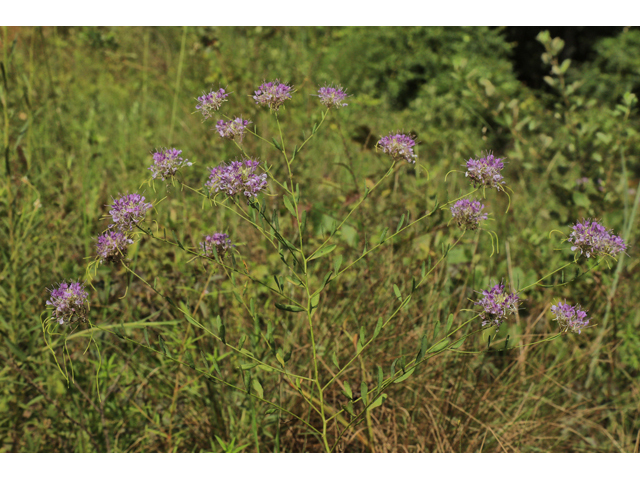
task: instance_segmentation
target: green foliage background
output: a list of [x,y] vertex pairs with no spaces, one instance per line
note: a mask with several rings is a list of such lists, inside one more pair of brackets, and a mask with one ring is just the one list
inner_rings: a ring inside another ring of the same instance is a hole
[[[81,329],[68,340],[76,380],[68,388],[43,342],[41,324],[48,287],[64,279],[82,279],[112,195],[136,191],[149,173],[150,151],[163,146],[180,148],[197,166],[186,171],[186,182],[202,186],[209,168],[238,154],[194,114],[195,96],[214,85],[233,91],[223,110],[250,117],[260,132],[275,132],[271,117],[248,98],[262,81],[280,78],[298,89],[283,115],[288,145],[294,145],[322,114],[313,95],[323,83],[340,82],[351,94],[348,107],[335,113],[295,166],[308,216],[307,232],[319,245],[338,211],[345,215],[366,184],[375,183],[390,165],[373,147],[380,136],[400,129],[417,134],[419,163],[430,171],[406,166],[384,185],[375,201],[365,204],[339,237],[338,250],[345,258],[357,258],[365,243],[409,214],[414,218],[432,207],[436,196],[454,198],[467,190],[463,174],[443,176],[488,149],[507,159],[506,180],[514,192],[508,214],[506,195],[487,198],[501,250],[492,257],[488,235],[466,239],[393,326],[376,341],[374,355],[348,372],[350,385],[374,382],[378,365],[386,371],[399,356],[415,354],[423,334],[434,335],[450,313],[463,315],[475,293],[492,279],[527,285],[572,257],[551,230],[565,231],[581,217],[596,217],[627,239],[629,257],[563,288],[528,291],[517,322],[503,327],[500,334],[524,345],[556,331],[547,310],[555,298],[582,303],[597,327],[540,346],[468,357],[450,352],[435,359],[395,390],[369,421],[341,443],[341,451],[607,451],[639,451],[640,311],[635,304],[639,295],[638,220],[633,214],[640,169],[637,110],[629,109],[628,93],[640,87],[640,29],[630,29],[596,44],[594,57],[583,64],[549,63],[548,90],[531,90],[517,80],[510,57],[511,47],[500,29],[478,28],[4,28],[2,42],[3,163],[0,192],[0,451],[317,451],[321,446],[297,424],[122,339],[123,335],[166,348],[189,363],[208,365],[215,359],[227,377],[243,382],[225,347],[200,336],[122,268],[100,267],[92,296],[92,319],[113,333],[92,332],[103,350],[86,349],[89,332]],[[406,291],[423,261],[437,260],[441,242],[455,234],[444,212],[383,248],[357,272],[329,290],[321,312],[321,358],[327,372],[354,354],[359,334],[371,335],[378,317],[392,306],[394,283]],[[206,321],[222,315],[233,343],[244,337],[257,350],[268,324],[297,371],[307,371],[308,339],[296,316],[275,310],[265,290],[248,286],[265,322],[254,324],[233,297],[228,280],[162,245],[141,241],[133,251],[131,267],[189,306],[203,296],[198,312]],[[279,273],[278,256],[236,218],[174,188],[152,218],[191,246],[212,231],[228,231],[238,246],[238,257],[260,279]],[[261,380],[266,396],[287,400],[292,410],[304,413],[304,404],[296,404],[285,383]],[[247,139],[247,150],[272,161],[278,153]],[[340,405],[340,386],[328,394]],[[561,45],[541,36],[552,51]]]

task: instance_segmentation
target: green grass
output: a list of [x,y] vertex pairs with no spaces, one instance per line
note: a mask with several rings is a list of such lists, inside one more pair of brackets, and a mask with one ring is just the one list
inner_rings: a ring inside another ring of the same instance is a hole
[[[507,196],[488,192],[486,202],[500,244],[494,256],[488,233],[469,234],[413,295],[412,302],[373,343],[370,351],[325,391],[325,401],[335,407],[345,406],[344,379],[357,392],[362,381],[374,389],[380,366],[387,377],[396,358],[416,355],[424,334],[432,342],[452,313],[457,326],[470,318],[471,299],[493,279],[526,286],[573,258],[553,228],[565,232],[581,217],[597,217],[627,240],[630,255],[609,270],[604,263],[566,287],[528,289],[516,321],[502,327],[492,350],[474,356],[447,352],[430,360],[406,381],[390,388],[386,401],[338,443],[339,452],[639,451],[639,316],[636,304],[640,268],[636,249],[639,162],[637,109],[594,88],[593,75],[624,75],[625,70],[603,61],[569,67],[564,91],[532,91],[516,80],[508,56],[510,48],[498,31],[489,29],[95,28],[5,28],[2,32],[3,171],[0,186],[0,451],[322,451],[322,444],[301,421],[276,413],[255,399],[168,360],[161,351],[203,370],[218,368],[226,381],[243,388],[245,381],[229,348],[197,329],[123,267],[99,266],[91,295],[93,331],[82,327],[67,339],[74,381],[67,386],[43,340],[41,321],[50,286],[65,279],[83,279],[112,196],[136,191],[149,176],[150,152],[162,146],[180,148],[195,165],[185,171],[184,182],[198,189],[206,179],[207,169],[239,154],[195,113],[195,97],[213,85],[233,92],[223,111],[247,116],[265,138],[278,137],[273,118],[248,97],[263,79],[281,78],[298,89],[281,117],[289,151],[322,119],[314,94],[319,84],[341,82],[350,92],[349,107],[332,113],[292,165],[302,193],[299,209],[307,212],[306,236],[310,251],[321,244],[335,221],[340,221],[391,165],[373,146],[379,137],[400,129],[418,134],[419,169],[403,164],[356,211],[336,239],[333,255],[315,261],[310,280],[317,286],[341,254],[345,265],[359,257],[366,243],[375,245],[385,227],[394,232],[403,215],[415,219],[436,205],[469,191],[463,173],[446,174],[486,149],[507,158],[506,179],[513,191],[509,213]],[[443,246],[459,235],[446,210],[390,240],[337,282],[330,283],[314,316],[320,375],[325,382],[356,353],[359,336],[371,337],[379,317],[386,317],[398,306],[393,284],[405,295],[424,264],[436,264]],[[145,238],[132,249],[130,268],[187,307],[214,333],[218,314],[225,320],[227,342],[236,347],[244,336],[245,347],[278,365],[262,340],[270,331],[292,370],[305,377],[313,374],[308,327],[301,315],[275,309],[275,298],[264,286],[249,284],[242,297],[255,301],[255,322],[234,295],[234,285],[220,272],[165,244]],[[212,231],[227,231],[237,246],[236,258],[257,278],[273,285],[272,275],[286,276],[277,252],[245,222],[223,208],[213,208],[189,191],[157,184],[144,192],[152,200],[168,196],[149,217],[191,247]],[[586,306],[595,327],[548,343],[503,351],[506,336],[512,346],[535,342],[557,332],[548,312],[553,300],[563,299]],[[253,369],[265,395],[318,428],[318,418],[284,378]],[[288,176],[278,150],[247,136],[243,148],[273,165],[276,179]],[[272,183],[266,211],[277,210],[289,239],[297,230]],[[615,41],[631,46],[638,30],[629,30],[599,49],[606,53]],[[590,95],[565,90],[578,79],[586,80]],[[465,350],[485,350],[487,337],[464,343]],[[572,279],[573,270],[549,279],[557,284]],[[341,423],[330,421],[329,435],[336,439]],[[287,293],[298,296],[296,284],[284,280]],[[51,345],[61,361],[62,341]],[[592,179],[585,187],[575,186],[581,176]],[[565,74],[551,74],[560,86]]]

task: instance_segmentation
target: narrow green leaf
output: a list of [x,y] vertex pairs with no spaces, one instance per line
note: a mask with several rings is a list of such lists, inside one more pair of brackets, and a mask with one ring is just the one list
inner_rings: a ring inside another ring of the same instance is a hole
[[259,365],[258,363],[257,368],[259,368],[259,369],[269,373],[274,371],[273,368],[270,367],[266,365],[260,364]]
[[368,409],[371,410],[380,406],[381,406],[384,401],[387,397],[387,394],[383,394],[379,397],[368,406]]
[[401,293],[397,285],[395,284],[394,283],[393,288],[394,292],[396,296],[399,301],[402,301],[402,298]]
[[388,231],[388,227],[382,231],[379,242],[380,244],[384,243]]
[[264,397],[264,393],[263,388],[258,379],[253,379],[252,382],[252,388],[255,393],[259,398],[263,399]]
[[333,351],[331,355],[331,358],[332,362],[336,367],[336,368],[340,369],[340,367],[337,356],[335,351]]
[[343,384],[343,392],[347,398],[352,399],[353,399],[353,395],[352,390],[348,381],[345,381]]
[[285,361],[279,352],[276,353],[276,358],[280,364],[281,364],[284,369],[285,365]]
[[339,272],[340,267],[342,263],[343,259],[342,255],[340,255],[334,259],[334,270],[336,277]]
[[286,304],[275,303],[275,305],[278,309],[291,312],[301,312],[305,311],[305,309],[298,306],[292,305],[284,305]]
[[421,342],[420,349],[417,356],[416,357],[416,362],[420,362],[424,357],[426,353],[428,347],[428,343],[427,336],[426,334],[422,336]]
[[453,322],[454,317],[453,314],[449,314],[446,324],[445,331],[444,333],[447,334],[451,329]]
[[287,195],[283,196],[283,199],[285,206],[289,212],[293,217],[297,218],[297,215],[296,210],[292,204],[291,201]]
[[244,363],[246,364],[241,364],[240,367],[243,371],[252,369],[256,367],[257,365],[257,363]]
[[431,350],[432,353],[441,351],[446,348],[449,344],[450,343],[450,339],[449,338],[445,338],[436,344]]
[[347,412],[353,417],[357,416],[356,415],[355,412],[353,408],[352,402],[348,402],[344,407]]
[[401,218],[396,230],[396,233],[398,233],[402,227],[404,223],[405,218],[405,214],[404,213],[401,217]]
[[326,255],[333,251],[337,246],[337,245],[333,244],[335,245],[326,245],[315,252],[309,259],[310,260],[314,260]]
[[275,147],[275,148],[281,151],[283,151],[283,150],[278,141],[273,137],[272,138],[273,143]]
[[400,377],[393,382],[396,383],[400,383],[404,381],[410,377],[414,372],[416,368],[412,368],[410,369]]
[[379,392],[381,388],[383,383],[384,375],[383,370],[381,366],[377,366],[377,388]]
[[167,353],[164,340],[161,335],[158,336],[160,345],[162,351],[165,356],[168,356]]
[[463,344],[465,339],[463,338],[453,343],[450,348],[453,349],[458,349]]
[[383,323],[382,317],[380,317],[377,322],[373,335],[373,339],[377,338],[377,337],[382,329]]
[[365,381],[361,382],[360,390],[362,399],[365,405],[368,403],[368,387]]

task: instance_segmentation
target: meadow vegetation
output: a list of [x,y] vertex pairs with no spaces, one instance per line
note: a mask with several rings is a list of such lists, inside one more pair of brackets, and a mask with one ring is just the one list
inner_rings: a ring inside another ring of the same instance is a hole
[[[469,28],[2,28],[0,83],[3,128],[0,191],[0,451],[6,452],[303,452],[637,452],[640,445],[640,311],[636,306],[640,270],[637,252],[640,155],[636,93],[640,94],[640,29],[630,29],[597,42],[590,60],[577,64],[563,57],[563,40],[540,32],[546,88],[532,90],[515,76],[510,45],[501,29]],[[624,239],[628,251],[613,258],[582,259],[520,293],[519,310],[499,327],[465,337],[480,328],[480,319],[470,323],[481,291],[500,281],[514,290],[531,285],[576,257],[565,237],[581,219],[596,219]],[[268,185],[241,219],[234,205],[205,197],[209,169],[241,157],[238,146],[270,167]],[[97,238],[108,227],[113,198],[138,192],[154,205],[123,263],[95,263]],[[476,192],[489,214],[486,229],[461,231],[445,205],[473,190],[464,174],[468,159],[488,156],[502,157],[508,194],[497,189]],[[50,290],[63,281],[89,282],[90,319],[60,336],[42,334]],[[219,113],[248,119],[264,140],[247,133],[240,145],[221,137],[215,126],[221,115],[204,122],[195,97],[220,88],[230,93]],[[276,117],[250,98],[261,84],[277,78],[296,89]],[[176,178],[150,183],[154,152],[176,147],[192,165],[183,167]],[[563,300],[589,310],[589,328],[560,335],[551,307]],[[415,137],[416,163],[392,160],[380,150],[379,138],[399,131]],[[338,83],[347,89],[346,107],[326,111],[315,96],[321,86]],[[214,231],[227,233],[233,246],[201,258],[192,254]],[[304,283],[282,262],[293,264],[303,237],[307,254],[329,246],[327,254],[304,259]],[[307,295],[315,334],[310,338],[306,313],[283,307],[278,297],[302,298]],[[365,411],[362,407],[389,377],[383,400]],[[295,176],[288,202],[271,178],[286,182]],[[321,407],[309,378],[326,383]],[[323,288],[316,309],[308,287]],[[411,362],[419,355],[427,361],[410,371]],[[236,352],[250,352],[255,361],[240,360]],[[374,247],[354,268],[334,277]],[[444,333],[456,331],[449,343],[439,343]],[[283,146],[288,155],[295,151],[295,162],[283,161]],[[273,369],[295,372],[301,381]],[[378,321],[394,316],[380,331]]]

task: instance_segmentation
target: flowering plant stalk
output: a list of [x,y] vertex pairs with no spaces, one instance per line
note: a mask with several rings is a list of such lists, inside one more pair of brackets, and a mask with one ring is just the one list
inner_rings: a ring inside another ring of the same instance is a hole
[[[470,191],[453,200],[436,203],[416,219],[402,218],[393,232],[385,228],[377,242],[365,245],[361,255],[346,262],[337,254],[335,238],[361,206],[375,196],[381,187],[397,169],[420,162],[415,136],[398,132],[381,138],[376,147],[389,157],[389,169],[370,187],[366,186],[347,214],[314,246],[305,235],[306,211],[300,207],[304,193],[296,180],[295,167],[333,109],[345,107],[346,92],[340,87],[321,87],[316,96],[324,109],[321,120],[298,146],[287,146],[280,115],[296,93],[292,86],[276,81],[261,84],[252,95],[255,103],[268,109],[273,119],[273,141],[249,127],[250,121],[232,115],[215,122],[221,141],[232,141],[237,148],[239,157],[212,165],[202,187],[191,186],[177,176],[180,169],[194,165],[181,157],[181,150],[165,149],[153,153],[152,178],[168,179],[209,204],[209,208],[224,208],[257,231],[279,258],[295,291],[285,287],[284,277],[273,274],[273,281],[259,278],[236,260],[242,241],[235,233],[202,231],[200,246],[189,246],[145,224],[147,214],[161,202],[150,203],[139,193],[116,198],[109,212],[112,223],[99,239],[93,267],[99,262],[118,265],[161,298],[186,321],[186,332],[193,328],[219,342],[236,361],[243,383],[224,376],[217,364],[203,366],[168,353],[163,343],[157,348],[121,334],[125,340],[152,351],[215,382],[220,383],[295,419],[315,436],[326,452],[336,452],[345,434],[361,422],[370,420],[371,411],[383,404],[391,387],[410,378],[430,359],[449,351],[464,354],[481,353],[460,349],[468,338],[488,332],[495,341],[500,325],[513,320],[521,303],[520,294],[525,290],[543,285],[544,280],[581,260],[576,252],[573,260],[522,289],[502,282],[488,286],[472,300],[468,318],[460,319],[451,314],[440,336],[429,340],[425,334],[411,357],[401,356],[394,361],[387,377],[380,367],[375,387],[363,381],[355,394],[347,378],[352,364],[373,353],[371,347],[382,331],[401,315],[415,293],[458,245],[463,242],[468,231],[486,231],[497,247],[497,234],[483,228],[490,215],[479,200],[469,198],[481,188],[495,189],[496,194],[506,193],[503,160],[492,155],[466,162]],[[362,261],[438,212],[439,208],[450,213],[456,238],[443,246],[440,257],[430,265],[423,264],[419,275],[404,292],[396,284],[388,294],[395,305],[390,314],[361,329],[354,354],[327,375],[321,368],[323,352],[318,336],[318,326],[324,319],[317,313],[329,286],[342,282],[345,274],[358,267]],[[261,321],[255,299],[245,294],[247,281],[261,285],[271,296],[270,315],[291,315],[306,324],[309,346],[303,353],[309,356],[312,369],[310,374],[300,372],[276,337],[271,322],[257,338],[268,352],[262,355],[229,338],[227,327],[234,319],[217,316],[212,327],[196,313],[203,294],[194,309],[177,300],[128,266],[127,250],[140,236],[175,247],[223,274],[231,282],[234,297],[258,327]],[[51,293],[51,314],[47,321],[47,331],[52,334],[89,317],[88,296],[82,285],[63,283]],[[575,226],[569,240],[572,250],[591,258],[604,254],[613,259],[627,248],[623,241],[598,223],[586,221]],[[587,326],[586,311],[562,302],[551,309],[562,332],[534,344],[553,340],[568,332],[579,334]],[[280,152],[280,166],[286,172],[283,179],[273,175],[274,165],[249,155],[241,141],[247,133]],[[267,397],[264,386],[265,376],[277,376],[306,405],[304,412],[295,411],[279,398]],[[206,120],[214,117],[229,95],[223,88],[199,97],[197,108]],[[267,195],[281,200],[289,217],[267,214]],[[347,401],[336,404],[328,399],[328,389],[338,382]],[[332,434],[331,426],[337,426],[337,434]]]

